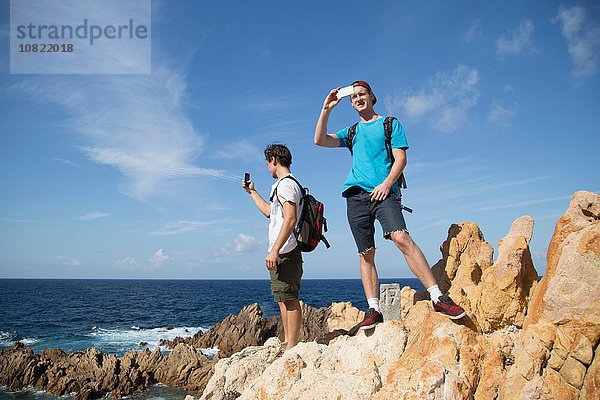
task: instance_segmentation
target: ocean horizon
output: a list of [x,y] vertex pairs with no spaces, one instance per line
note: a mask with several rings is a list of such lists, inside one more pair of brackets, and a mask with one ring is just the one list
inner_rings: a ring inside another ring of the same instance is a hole
[[[231,314],[237,314],[246,305],[258,303],[266,319],[279,314],[279,310],[270,293],[269,279],[235,280],[212,279],[208,280],[152,279],[41,279],[2,278],[0,282],[0,348],[9,348],[17,340],[38,352],[46,348],[58,348],[70,352],[92,347],[108,353],[120,355],[132,349],[140,349],[139,343],[145,342],[150,349],[156,348],[160,339],[172,339],[178,336],[192,336],[200,330],[207,330]],[[327,307],[333,302],[349,301],[358,309],[367,309],[361,279],[304,279],[299,299],[314,308]],[[382,278],[379,283],[395,283],[421,290],[422,286],[416,278]]]

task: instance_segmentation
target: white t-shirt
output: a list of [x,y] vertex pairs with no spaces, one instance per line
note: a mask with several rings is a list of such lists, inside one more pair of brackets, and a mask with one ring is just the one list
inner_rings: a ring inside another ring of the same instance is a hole
[[[301,190],[298,184],[292,179],[283,177],[277,180],[272,186],[269,198],[271,198],[277,187],[277,197],[273,197],[271,204],[269,230],[269,245],[268,250],[270,252],[278,236],[284,222],[283,203],[287,202],[291,202],[295,203],[296,209],[296,217],[299,218],[300,214],[300,203],[302,196]],[[290,252],[297,246],[297,242],[292,231],[289,237],[280,250],[280,254]],[[288,176],[294,176],[290,174]]]

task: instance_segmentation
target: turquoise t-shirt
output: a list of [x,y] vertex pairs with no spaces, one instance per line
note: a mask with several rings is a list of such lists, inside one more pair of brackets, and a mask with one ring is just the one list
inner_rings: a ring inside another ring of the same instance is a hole
[[[376,186],[382,183],[389,174],[392,166],[392,161],[389,157],[385,147],[385,133],[383,123],[385,118],[383,117],[371,122],[359,122],[355,132],[353,150],[352,167],[344,184],[342,192],[344,192],[351,187],[357,186],[368,192],[372,192]],[[404,133],[404,129],[402,125],[398,120],[394,119],[392,123],[392,148],[401,148],[408,149],[408,144]],[[342,147],[348,147],[348,133],[349,127],[346,128],[336,133]],[[397,182],[392,187],[392,191],[397,192]]]

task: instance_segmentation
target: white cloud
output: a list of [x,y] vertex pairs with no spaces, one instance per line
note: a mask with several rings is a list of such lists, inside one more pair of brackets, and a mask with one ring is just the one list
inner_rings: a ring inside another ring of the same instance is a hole
[[464,42],[468,43],[472,43],[482,38],[483,37],[482,24],[480,19],[476,19],[473,23],[469,29],[465,33],[463,38]]
[[234,160],[240,160],[249,164],[264,160],[264,154],[262,150],[257,147],[257,146],[246,141],[240,141],[238,142],[233,142],[225,143],[222,149],[215,152],[214,151],[213,158],[221,160],[225,160],[229,161]]
[[216,226],[219,230],[224,225],[229,225],[236,222],[229,219],[224,220],[204,221],[198,221],[182,220],[169,222],[162,228],[149,233],[152,236],[168,236],[189,233],[197,231],[203,228],[212,227]]
[[128,256],[120,260],[116,261],[116,265],[121,266],[126,266],[124,267],[136,265],[137,263],[136,259],[134,257]]
[[124,76],[98,75],[92,80],[74,76],[65,76],[49,78],[37,77],[21,83],[15,88],[40,100],[62,106],[70,113],[70,126],[88,145],[77,147],[93,162],[117,168],[126,178],[123,191],[134,198],[143,199],[155,191],[161,182],[169,179],[194,176],[221,177],[225,175],[223,171],[197,167],[193,163],[202,150],[203,140],[194,130],[181,108],[185,89],[185,77],[174,71],[156,66],[152,75]]
[[472,210],[475,211],[486,211],[502,209],[513,208],[517,208],[523,206],[542,204],[550,202],[560,201],[573,198],[571,194],[567,196],[562,196],[543,199],[529,200],[531,201],[525,201],[518,203],[505,203],[501,204],[482,207]]
[[169,256],[166,254],[162,248],[160,248],[153,254],[149,261],[153,265],[157,267],[162,265],[169,260]]
[[72,167],[78,167],[80,166],[70,160],[67,159],[57,158],[53,161],[59,162],[65,165]]
[[36,224],[49,224],[51,223],[46,221],[28,220],[23,219],[5,218],[0,218],[0,221],[10,222],[17,223]]
[[563,36],[567,39],[568,51],[574,66],[572,72],[572,76],[577,79],[589,78],[598,72],[600,51],[600,24],[588,20],[586,11],[583,7],[575,6],[568,8],[561,6],[559,12],[554,21],[560,23]]
[[532,35],[534,31],[534,25],[532,21],[524,19],[520,23],[518,27],[512,30],[507,34],[498,38],[496,42],[497,50],[497,54],[500,58],[506,55],[518,55],[528,53],[532,54],[541,52],[533,46]]
[[[183,177],[222,177],[224,172],[217,169],[197,167],[195,162],[203,151],[204,136],[195,130],[184,111],[186,98],[187,80],[186,74],[168,64],[173,58],[153,57],[152,74],[146,75],[43,75],[28,77],[12,86],[13,90],[25,94],[38,101],[58,105],[66,111],[68,116],[65,120],[66,132],[78,134],[81,146],[75,147],[85,154],[92,162],[116,168],[125,178],[120,190],[133,197],[142,200],[159,191],[162,182]],[[116,21],[120,15],[120,1],[103,6],[103,14],[115,16]],[[116,50],[110,57],[122,62],[131,56]],[[152,52],[160,53],[161,49],[155,45]]]
[[253,236],[240,233],[233,242],[227,244],[221,248],[216,252],[216,258],[226,257],[238,254],[243,253],[249,252],[256,249],[261,243]]
[[63,265],[74,266],[80,266],[81,264],[81,262],[79,260],[70,258],[65,256],[57,256],[56,259],[57,262]]
[[98,211],[94,211],[86,214],[77,218],[80,220],[85,221],[93,220],[110,216],[112,214]]
[[263,99],[256,99],[257,95],[253,91],[249,91],[248,97],[254,97],[254,101],[246,102],[241,106],[241,110],[247,110],[255,112],[283,112],[291,110],[298,107],[298,99],[293,97],[286,97]]
[[389,112],[393,114],[401,114],[413,120],[420,120],[426,118],[431,121],[433,128],[442,132],[453,132],[465,125],[469,119],[468,111],[477,104],[479,93],[477,86],[479,82],[479,73],[477,69],[464,65],[459,65],[454,70],[440,72],[428,80],[425,87],[417,91],[400,92],[393,96],[386,98],[385,102]]
[[272,55],[272,51],[270,42],[267,37],[263,37],[252,42],[246,41],[243,47],[244,54],[248,55],[255,56],[260,59],[269,59]]
[[[234,209],[232,207],[222,203],[213,203],[209,208],[214,211],[226,211]],[[241,175],[240,177],[240,181],[242,179]]]
[[494,101],[491,106],[487,119],[489,123],[498,124],[505,127],[509,126],[516,113],[516,104],[511,108],[506,107],[498,102]]
[[447,179],[448,183],[441,186],[432,186],[419,191],[421,192],[410,200],[417,204],[424,204],[439,203],[439,193],[444,192],[444,201],[449,202],[458,199],[466,199],[464,210],[471,210],[476,207],[480,207],[480,204],[474,205],[469,204],[472,198],[476,198],[482,195],[490,197],[495,190],[502,189],[507,189],[506,193],[511,193],[519,190],[518,187],[528,187],[538,182],[551,180],[557,178],[553,175],[547,175],[530,177],[526,177],[522,179],[510,179],[506,180],[496,171],[489,173],[483,168],[474,166],[478,161],[467,157],[463,159],[456,159],[454,164],[452,160],[442,161],[437,170],[442,172],[452,179]]
[[252,236],[240,233],[233,243],[233,250],[238,253],[245,252],[251,250],[255,248],[258,242],[256,238]]

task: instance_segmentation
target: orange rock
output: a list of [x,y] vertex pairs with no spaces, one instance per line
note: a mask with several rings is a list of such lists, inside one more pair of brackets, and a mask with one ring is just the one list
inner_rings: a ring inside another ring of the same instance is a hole
[[[581,275],[578,271],[573,271],[570,266],[564,264],[571,264],[565,260],[559,265],[567,239],[573,234],[591,226],[598,226],[600,219],[600,195],[590,192],[580,191],[575,193],[565,214],[561,216],[556,225],[554,234],[550,242],[547,254],[547,262],[546,273],[540,282],[530,303],[525,325],[535,323],[547,313],[560,306],[556,304],[546,304],[553,299],[547,296],[549,285],[556,275],[571,275],[581,283],[585,285],[593,282],[594,277]],[[588,248],[591,253],[600,254],[600,247],[597,240],[583,240],[590,245],[583,246]],[[557,288],[551,293],[554,295],[569,294],[567,285],[560,285],[555,282]],[[600,270],[599,262],[597,256],[591,261],[596,271]]]
[[483,272],[478,301],[474,314],[478,324],[482,331],[488,333],[512,325],[522,328],[531,290],[537,282],[538,276],[532,261],[529,246],[533,233],[533,221],[531,217],[525,216],[514,221],[508,234],[500,241],[497,261]]
[[591,400],[600,398],[600,347],[597,347],[595,353],[594,360],[588,369],[587,374],[584,380],[584,384],[582,388],[580,398],[584,400]]
[[493,249],[485,240],[478,226],[471,222],[464,222],[457,224],[453,224],[449,229],[447,238],[441,246],[442,258],[432,267],[432,271],[442,292],[448,292],[455,302],[461,305],[467,312],[469,316],[473,315],[477,307],[477,302],[480,291],[479,284],[484,271],[492,265],[493,255]]

